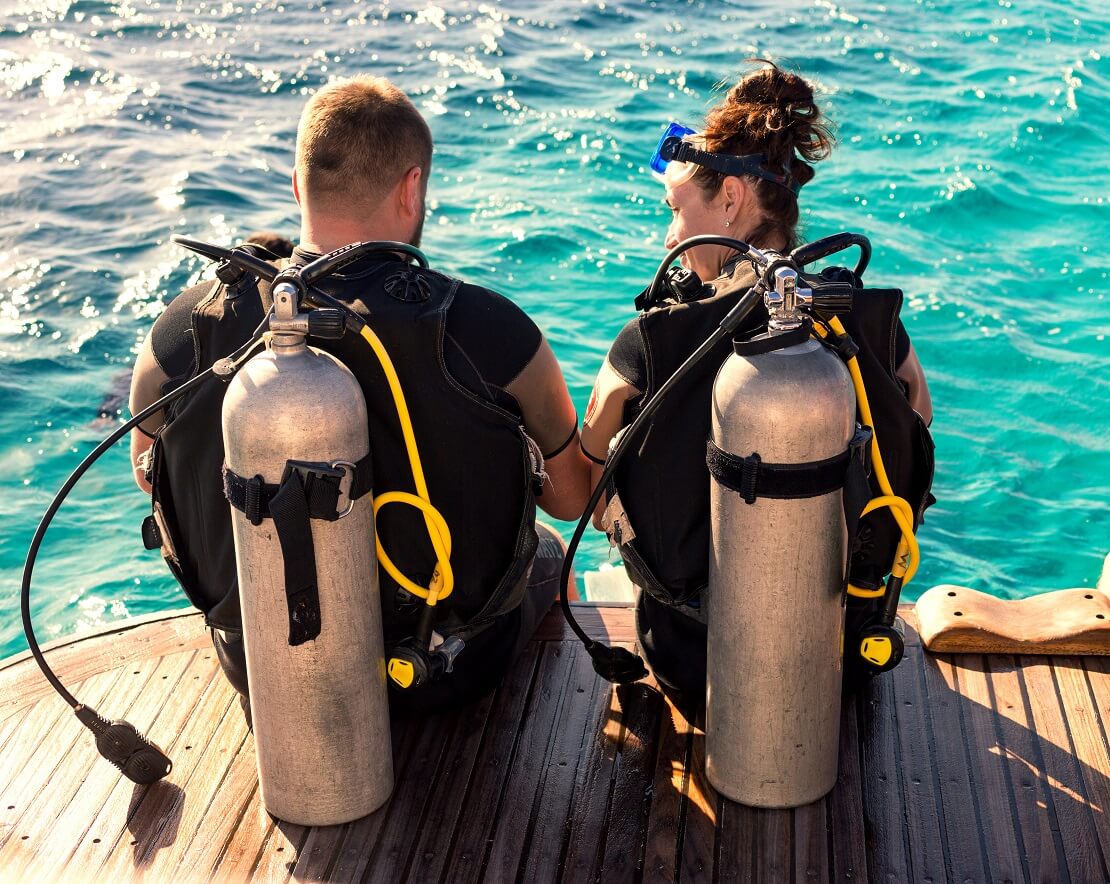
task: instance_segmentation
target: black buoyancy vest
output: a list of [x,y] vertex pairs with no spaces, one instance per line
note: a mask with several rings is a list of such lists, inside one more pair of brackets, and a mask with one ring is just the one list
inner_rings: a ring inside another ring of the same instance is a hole
[[[705,461],[706,441],[709,437],[712,387],[718,370],[732,350],[732,341],[724,340],[690,373],[659,408],[641,443],[618,465],[608,496],[618,495],[629,540],[613,535],[632,581],[664,604],[679,605],[695,601],[708,582],[709,548],[709,475]],[[907,499],[919,518],[929,502],[933,469],[933,443],[923,421],[909,405],[894,370],[895,333],[903,295],[899,290],[857,289],[852,313],[841,320],[860,348],[858,356],[888,475],[895,492]],[[627,403],[624,422],[627,426],[656,391],[710,334],[756,279],[749,265],[742,261],[732,275],[715,281],[715,294],[703,300],[679,304],[666,302],[643,313],[637,318],[647,363],[647,389]],[[854,584],[874,588],[889,570],[900,534],[888,512],[880,511],[862,519],[850,571]],[[746,337],[766,324],[768,315],[760,304],[745,321],[736,336]],[[880,493],[872,477],[872,494]]]
[[[363,268],[316,283],[368,321],[390,355],[405,392],[431,500],[444,517],[452,533],[451,563],[455,576],[454,592],[437,606],[435,628],[442,633],[475,634],[521,604],[536,545],[533,448],[516,416],[467,390],[448,374],[443,353],[445,318],[461,283],[444,275],[399,262],[365,260]],[[153,501],[160,518],[167,561],[191,602],[205,613],[208,624],[230,631],[241,630],[236,570],[229,506],[223,494],[221,412],[226,383],[215,377],[175,403],[154,446]],[[311,340],[312,345],[336,355],[356,376],[366,397],[376,496],[390,490],[416,492],[395,406],[379,362],[365,342],[349,334],[339,341]],[[265,283],[229,299],[226,287],[210,284],[213,291],[193,310],[192,329],[196,354],[194,375],[243,344],[264,317],[270,300]],[[382,508],[376,521],[380,541],[398,568],[417,584],[428,585],[436,560],[420,513],[408,506],[392,505]],[[403,590],[384,570],[379,570],[386,642],[393,643],[411,634],[423,602]]]

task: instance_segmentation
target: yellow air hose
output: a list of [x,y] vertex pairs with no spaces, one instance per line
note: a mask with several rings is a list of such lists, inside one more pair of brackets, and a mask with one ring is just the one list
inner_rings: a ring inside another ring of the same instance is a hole
[[[399,585],[412,594],[425,600],[428,606],[433,606],[452,592],[454,585],[454,577],[450,562],[451,546],[450,530],[443,515],[431,504],[409,412],[402,387],[391,359],[382,342],[368,325],[362,324],[360,334],[376,355],[386,377],[395,404],[417,494],[393,490],[374,497],[373,504],[375,523],[375,540],[378,559],[384,569]],[[397,503],[407,504],[421,511],[438,562],[428,587],[421,587],[401,572],[391,560],[382,545],[376,523],[378,513],[383,506]]]
[[[870,500],[861,513],[861,517],[881,508],[888,508],[902,533],[891,572],[892,577],[901,577],[904,585],[909,583],[917,571],[920,560],[920,551],[913,529],[913,511],[906,500],[894,494],[887,475],[878,443],[877,434],[857,358],[853,355],[847,362],[856,395],[861,422],[872,429],[871,448],[872,465],[880,488],[883,494]],[[879,598],[886,594],[885,586],[872,590],[848,584],[848,594],[860,598]],[[834,316],[828,320],[828,326],[838,335],[846,335],[846,331],[838,318]],[[828,337],[828,331],[816,323],[813,327],[814,332],[822,338]]]

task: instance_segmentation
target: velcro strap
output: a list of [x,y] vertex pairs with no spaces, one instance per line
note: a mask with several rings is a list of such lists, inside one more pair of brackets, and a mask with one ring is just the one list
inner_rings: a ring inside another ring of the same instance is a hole
[[870,428],[860,426],[844,452],[823,460],[797,464],[780,464],[764,462],[756,451],[747,457],[738,457],[719,448],[711,439],[707,441],[706,463],[710,473],[718,483],[739,493],[747,503],[752,504],[760,497],[775,499],[797,499],[821,496],[844,487],[849,465],[854,459],[860,460],[866,471],[866,456],[871,434]]
[[299,471],[287,469],[283,482],[269,503],[282,554],[289,629],[288,644],[296,646],[314,639],[320,634],[321,621],[315,557],[306,489]]

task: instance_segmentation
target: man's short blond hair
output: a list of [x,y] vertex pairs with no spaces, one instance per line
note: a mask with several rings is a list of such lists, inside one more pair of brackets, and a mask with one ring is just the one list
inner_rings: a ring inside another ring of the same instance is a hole
[[431,164],[432,138],[426,122],[404,92],[384,78],[363,75],[327,84],[313,96],[303,111],[298,128],[296,151],[296,170],[303,197],[311,202],[368,209],[377,206],[410,168],[420,166],[425,185]]

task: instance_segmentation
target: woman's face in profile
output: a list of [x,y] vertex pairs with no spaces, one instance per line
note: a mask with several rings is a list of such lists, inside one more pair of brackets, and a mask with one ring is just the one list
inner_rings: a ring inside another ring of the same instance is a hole
[[[671,174],[671,168],[682,164],[671,163],[663,180],[666,189],[664,201],[672,213],[664,248],[670,249],[692,236],[710,234],[726,236],[735,234],[731,227],[725,227],[726,216],[723,205],[717,197],[707,199],[704,191],[689,175],[684,178]],[[718,277],[724,261],[730,250],[720,246],[699,246],[684,252],[680,259],[682,265],[693,271],[705,282]]]

